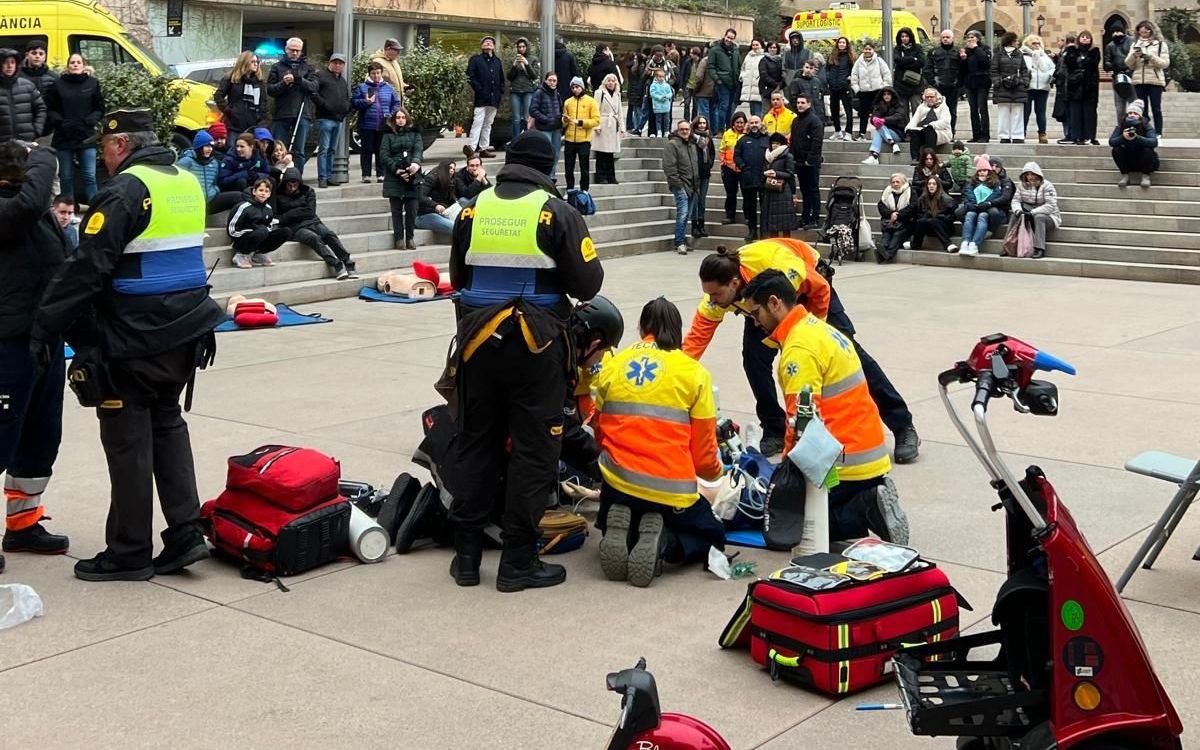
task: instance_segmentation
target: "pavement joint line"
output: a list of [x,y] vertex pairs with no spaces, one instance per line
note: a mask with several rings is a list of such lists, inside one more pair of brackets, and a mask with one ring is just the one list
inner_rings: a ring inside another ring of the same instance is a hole
[[607,728],[611,728],[612,721],[597,719],[568,710],[483,684],[416,662],[410,661],[395,655],[377,651],[353,642],[321,633],[307,630],[302,627],[261,614],[230,606],[234,611],[322,639],[331,641],[368,654],[396,662],[423,671],[432,673],[457,682],[507,697]]
[[1121,598],[1146,606],[1174,611],[1182,614],[1193,615],[1199,615],[1200,611],[1186,609],[1181,607],[1165,604],[1150,602],[1126,596]]
[[[1115,346],[1127,346],[1138,341],[1174,331],[1193,325],[1200,321],[1192,320],[1185,323],[1152,333],[1148,333],[1122,342]],[[1136,351],[1147,351],[1145,350],[1133,349]],[[1163,352],[1153,352],[1156,353],[1165,353]]]
[[833,708],[846,698],[831,700],[825,705],[815,710],[796,723],[781,730],[767,738],[758,744],[752,746],[749,750],[760,750],[781,737],[798,728],[803,724],[815,718],[821,714]]

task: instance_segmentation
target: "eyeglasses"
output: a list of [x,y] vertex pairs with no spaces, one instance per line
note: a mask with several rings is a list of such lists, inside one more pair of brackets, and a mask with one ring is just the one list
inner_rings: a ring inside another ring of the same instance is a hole
[[298,53],[302,52],[302,48],[299,48],[289,47],[285,50],[288,52],[294,52]]

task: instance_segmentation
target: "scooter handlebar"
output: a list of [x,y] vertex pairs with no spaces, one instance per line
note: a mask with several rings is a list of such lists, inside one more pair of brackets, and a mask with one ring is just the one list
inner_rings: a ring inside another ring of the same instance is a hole
[[980,373],[977,383],[976,391],[972,403],[972,407],[981,406],[986,410],[988,402],[992,396],[992,391],[995,380],[994,376],[990,372]]

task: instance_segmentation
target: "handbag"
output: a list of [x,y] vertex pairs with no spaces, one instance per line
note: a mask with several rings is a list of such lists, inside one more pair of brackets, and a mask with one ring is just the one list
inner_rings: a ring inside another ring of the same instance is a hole
[[1018,246],[1018,234],[1020,230],[1022,222],[1018,215],[1010,222],[1004,239],[1002,243],[1001,256],[1009,256],[1013,257],[1017,256]]
[[1034,250],[1034,240],[1032,224],[1032,216],[1025,215],[1021,217],[1018,223],[1017,248],[1017,257],[1025,258],[1032,257]]
[[901,77],[902,84],[909,87],[915,87],[920,85],[922,81],[922,77],[920,71],[910,70],[906,70]]
[[859,203],[858,244],[859,260],[866,250],[873,250],[877,247],[872,237],[872,233],[870,224],[863,214],[862,200],[860,192]]
[[783,192],[784,185],[784,181],[782,178],[772,177],[765,177],[765,190],[772,192]]

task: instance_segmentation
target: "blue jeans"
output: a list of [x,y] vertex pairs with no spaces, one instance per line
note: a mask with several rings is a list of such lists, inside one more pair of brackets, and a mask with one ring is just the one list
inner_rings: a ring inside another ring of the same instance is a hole
[[712,111],[712,99],[707,97],[696,98],[697,114],[698,117],[703,117],[710,122],[710,132],[712,129],[712,124],[713,122],[711,117]]
[[90,204],[97,190],[96,174],[97,152],[95,147],[86,147],[75,149],[63,147],[56,149],[59,165],[59,175],[62,194],[75,196],[75,160],[78,159],[83,189],[82,203]]
[[646,114],[642,106],[633,106],[631,105],[626,108],[626,132],[641,131],[646,123]]
[[453,232],[454,221],[443,215],[435,213],[424,214],[418,215],[415,221],[415,228],[448,234]]
[[726,129],[731,119],[733,102],[732,103],[733,93],[732,86],[719,84],[716,86],[717,98],[717,102],[716,111],[714,115],[712,132],[719,133]]
[[691,197],[685,189],[676,189],[672,190],[673,196],[674,194],[676,210],[674,236],[674,244],[678,246],[686,244],[686,235]]
[[1028,92],[1028,97],[1024,106],[1025,128],[1028,131],[1028,123],[1031,112],[1036,113],[1037,130],[1039,134],[1043,134],[1047,132],[1047,115],[1046,111],[1049,91],[1030,89]]
[[963,217],[963,243],[969,242],[979,245],[986,239],[989,229],[989,214],[985,211],[974,211],[968,210]]
[[692,197],[691,203],[690,218],[694,221],[703,221],[705,217],[706,201],[711,178],[701,178],[696,192]]
[[672,129],[671,124],[671,112],[660,113],[655,111],[654,115],[657,134],[661,137],[666,137],[670,134]]
[[561,151],[562,130],[552,130],[550,131],[538,131],[550,140],[554,153],[554,159],[551,171],[551,178],[553,182],[557,182],[557,167]]
[[763,113],[763,101],[752,102],[754,101],[748,103],[751,116],[757,116],[761,117]]
[[512,136],[514,140],[519,134],[525,130],[527,123],[533,95],[533,92],[523,93],[514,93],[510,94],[512,109]]
[[[288,118],[290,119],[275,120],[272,125],[272,131],[273,139],[277,141],[281,140],[288,145],[293,155],[296,168],[303,174],[304,166],[307,160],[306,147],[307,138],[309,133],[310,123],[307,118],[300,118],[297,129],[297,118]],[[294,129],[296,133],[294,141],[292,135]]]
[[885,140],[890,140],[894,143],[899,143],[902,138],[886,126],[877,129],[872,137],[870,149],[872,153],[878,154],[882,152],[882,147]]
[[333,155],[336,148],[339,133],[343,123],[339,120],[321,119],[316,121],[318,133],[318,180],[327,182],[332,174]]

